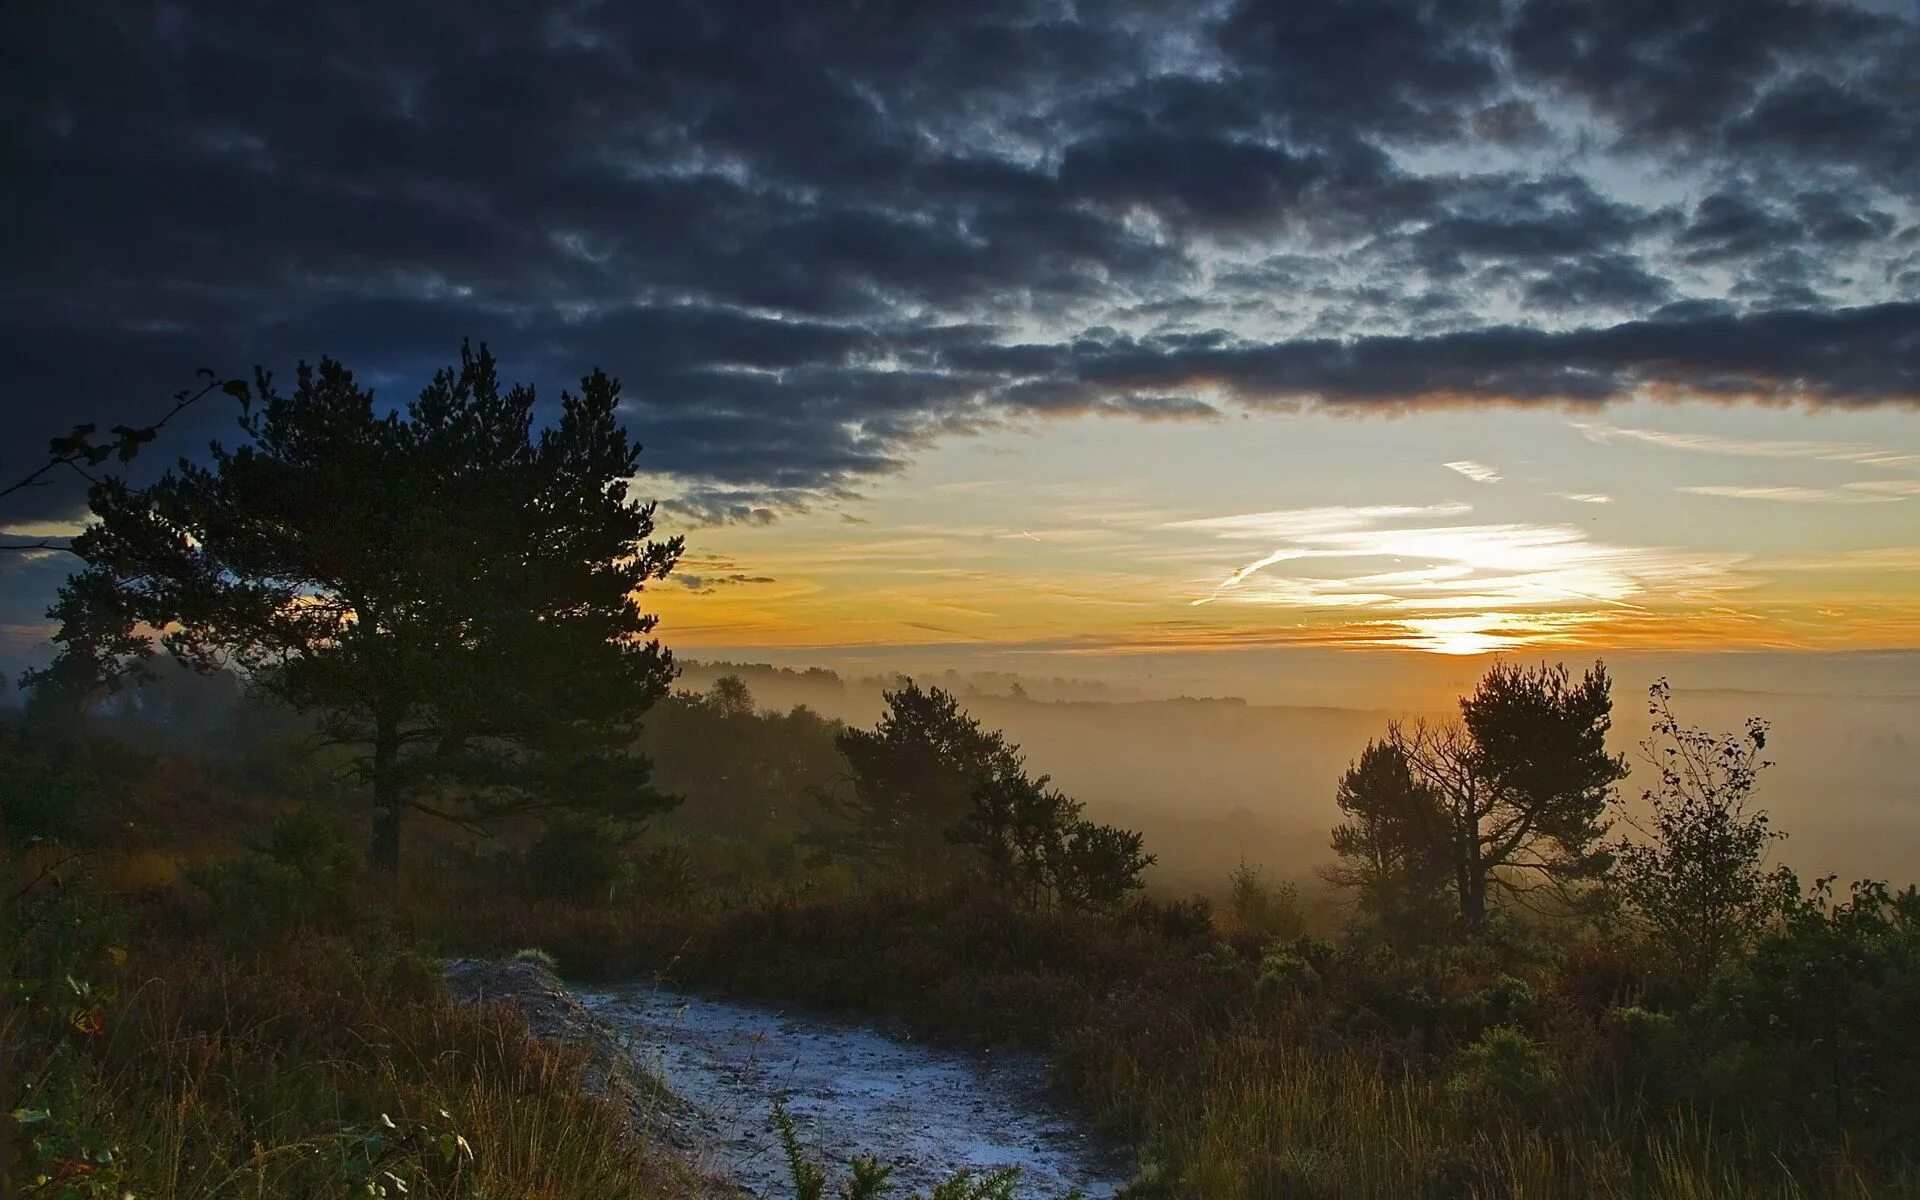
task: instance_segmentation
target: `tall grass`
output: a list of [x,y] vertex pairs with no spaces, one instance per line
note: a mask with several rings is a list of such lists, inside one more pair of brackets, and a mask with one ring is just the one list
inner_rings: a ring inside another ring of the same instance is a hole
[[1648,1117],[1600,1105],[1575,1089],[1544,1110],[1524,1111],[1500,1105],[1463,1107],[1435,1080],[1415,1070],[1362,1054],[1285,1044],[1254,1033],[1237,1033],[1215,1043],[1196,1123],[1176,1145],[1182,1166],[1180,1194],[1234,1200],[1268,1197],[1497,1197],[1527,1200],[1592,1197],[1601,1200],[1855,1200],[1874,1195],[1913,1195],[1911,1181],[1884,1181],[1876,1191],[1860,1171],[1842,1161],[1804,1178],[1781,1161],[1767,1138],[1740,1127],[1718,1127],[1693,1114]]
[[579,1057],[535,1042],[511,1008],[458,1008],[439,994],[437,970],[406,954],[331,938],[289,938],[246,951],[165,929],[165,920],[116,930],[88,928],[92,918],[69,907],[39,920],[8,965],[16,987],[0,1019],[0,1041],[18,1056],[7,1106],[25,1117],[12,1123],[9,1166],[24,1195],[156,1198],[408,1196],[437,1200],[485,1197],[679,1197],[699,1194],[700,1180],[634,1139],[619,1104],[583,1093]]

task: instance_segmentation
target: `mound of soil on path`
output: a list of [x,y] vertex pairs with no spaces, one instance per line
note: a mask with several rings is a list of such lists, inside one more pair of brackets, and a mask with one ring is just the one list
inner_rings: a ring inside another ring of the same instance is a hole
[[[709,1136],[695,1113],[660,1081],[638,1068],[631,1047],[618,1038],[605,1022],[588,1011],[552,972],[537,961],[461,959],[448,962],[443,973],[448,993],[455,1002],[468,1005],[507,1004],[517,1009],[534,1037],[544,1043],[574,1050],[583,1056],[582,1086],[591,1093],[616,1099],[628,1109],[632,1134],[650,1143],[664,1143],[682,1156],[702,1156],[710,1149]],[[737,1196],[738,1192],[714,1179],[712,1196]]]

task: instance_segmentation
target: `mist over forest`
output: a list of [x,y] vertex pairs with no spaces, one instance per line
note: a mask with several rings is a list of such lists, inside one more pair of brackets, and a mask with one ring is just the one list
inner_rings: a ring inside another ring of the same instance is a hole
[[[907,676],[955,692],[974,715],[1021,745],[1031,764],[1103,817],[1142,829],[1161,858],[1148,878],[1173,890],[1215,883],[1244,858],[1309,885],[1325,859],[1333,791],[1342,772],[1391,718],[1452,717],[1453,699],[1484,671],[1488,659],[1400,655],[1378,664],[1354,661],[1375,656],[1277,654],[1264,682],[1241,663],[1188,664],[1167,684],[1130,658],[1097,676],[943,666],[917,672],[906,664],[809,654],[792,665],[695,657],[683,662],[679,687],[701,690],[730,673],[746,683],[758,705],[780,711],[798,704],[854,725],[870,724],[883,710],[882,691]],[[1842,879],[1894,877],[1909,869],[1920,826],[1920,654],[1822,655],[1658,655],[1625,653],[1602,655],[1614,674],[1617,701],[1610,745],[1640,771],[1620,786],[1631,797],[1645,784],[1638,746],[1648,733],[1645,690],[1657,677],[1671,678],[1676,709],[1693,725],[1729,730],[1758,715],[1774,727],[1759,799],[1790,839],[1777,850],[1808,875],[1838,874]],[[1256,696],[1335,694],[1342,705],[1250,701],[1226,689],[1234,681]],[[1218,688],[1182,696],[1173,687]]]
[[[844,726],[870,726],[885,709],[883,693],[909,679],[953,693],[972,716],[1019,745],[1033,771],[1084,802],[1099,818],[1142,830],[1158,856],[1148,885],[1168,893],[1215,889],[1244,860],[1316,891],[1339,777],[1393,719],[1443,721],[1455,715],[1453,700],[1490,660],[1399,656],[1374,678],[1328,687],[1296,677],[1248,689],[1275,697],[1319,687],[1346,698],[1377,697],[1374,706],[1259,702],[1222,690],[1182,695],[1127,661],[1104,677],[942,666],[916,671],[909,664],[817,655],[786,666],[766,659],[684,657],[675,689],[703,694],[725,676],[741,680],[758,710],[782,713],[799,706]],[[1789,838],[1775,850],[1808,876],[1835,874],[1842,879],[1899,877],[1920,837],[1920,693],[1909,689],[1920,654],[1659,656],[1627,653],[1604,656],[1615,677],[1616,708],[1609,744],[1635,771],[1620,786],[1630,809],[1647,776],[1640,745],[1649,731],[1644,690],[1657,678],[1671,678],[1677,712],[1704,729],[1734,729],[1757,715],[1773,727],[1759,801]],[[249,740],[286,735],[270,705],[244,699],[239,684],[170,674],[157,686],[122,697],[118,708],[158,742],[183,732],[230,753]],[[795,790],[826,783],[841,767],[822,731],[820,767]],[[671,769],[680,748],[643,734],[638,746]],[[1171,686],[1221,686],[1200,666]],[[1324,665],[1300,654],[1296,669],[1319,672]]]

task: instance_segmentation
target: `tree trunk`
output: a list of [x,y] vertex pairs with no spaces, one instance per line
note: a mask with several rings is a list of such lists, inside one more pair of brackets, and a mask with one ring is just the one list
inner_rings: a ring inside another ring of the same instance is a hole
[[1463,822],[1458,834],[1460,838],[1461,863],[1458,875],[1458,897],[1461,916],[1472,926],[1477,926],[1484,921],[1486,914],[1486,875],[1488,867],[1483,858],[1477,819],[1472,822]]
[[398,872],[403,801],[400,795],[398,772],[399,733],[396,722],[388,718],[377,720],[373,750],[373,778],[374,800],[369,849],[369,864],[380,874],[391,877]]
[[1477,926],[1486,919],[1486,884],[1483,874],[1469,877],[1468,886],[1461,896],[1461,913],[1470,925]]

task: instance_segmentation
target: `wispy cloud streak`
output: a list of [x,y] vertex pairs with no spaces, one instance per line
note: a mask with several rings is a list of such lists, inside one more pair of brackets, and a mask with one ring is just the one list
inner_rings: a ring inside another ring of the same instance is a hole
[[[1343,510],[1342,527],[1331,528],[1332,518],[1309,522],[1297,512],[1276,513],[1181,523],[1181,527],[1211,530],[1218,537],[1246,537],[1250,526],[1266,530],[1290,529],[1272,551],[1237,568],[1190,605],[1199,606],[1223,600],[1301,608],[1373,609],[1452,620],[1447,614],[1570,605],[1633,610],[1661,601],[1710,601],[1741,585],[1732,556],[1693,553],[1669,548],[1620,546],[1596,542],[1583,529],[1522,523],[1419,526],[1359,515],[1361,510]],[[1296,574],[1276,578],[1267,569],[1284,562],[1299,563]]]
[[1444,466],[1477,483],[1489,484],[1501,482],[1502,474],[1495,468],[1485,464],[1470,460],[1449,461]]
[[1724,498],[1794,503],[1847,504],[1898,502],[1901,496],[1872,494],[1859,491],[1794,485],[1694,485],[1679,487],[1678,491],[1689,494]]
[[1326,506],[1262,512],[1168,522],[1163,528],[1211,532],[1222,538],[1247,539],[1287,538],[1365,528],[1382,520],[1458,516],[1471,512],[1471,506],[1463,503],[1443,503],[1428,505]]
[[1617,426],[1605,422],[1577,421],[1569,423],[1587,440],[1595,443],[1636,442],[1680,451],[1727,456],[1800,459],[1840,462],[1897,469],[1920,469],[1920,454],[1892,450],[1860,444],[1809,440],[1759,440],[1707,434],[1693,434]]

